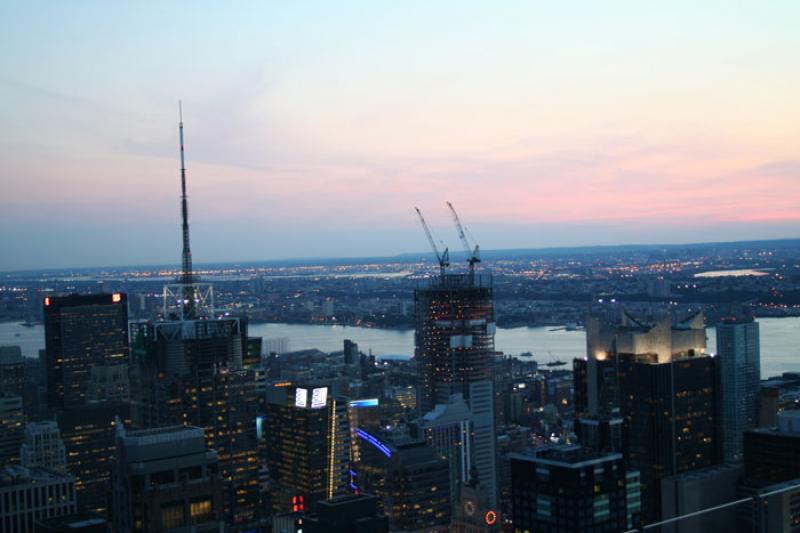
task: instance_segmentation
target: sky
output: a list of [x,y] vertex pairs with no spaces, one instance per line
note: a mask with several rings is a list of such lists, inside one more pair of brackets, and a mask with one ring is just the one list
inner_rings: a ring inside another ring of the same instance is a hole
[[675,243],[800,237],[800,2],[661,1],[489,2],[448,1],[90,2],[4,0],[0,8],[0,270],[180,263],[180,229],[177,118],[178,99],[183,101],[193,257],[196,263],[294,258],[376,256],[427,250],[427,242],[412,207],[420,206],[438,238],[455,250],[459,245],[445,202],[451,201],[483,249],[642,243]]

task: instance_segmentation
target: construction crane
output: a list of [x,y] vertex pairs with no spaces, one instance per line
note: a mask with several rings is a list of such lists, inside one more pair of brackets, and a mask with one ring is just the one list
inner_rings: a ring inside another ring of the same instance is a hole
[[429,241],[430,245],[436,256],[439,266],[441,275],[444,276],[446,268],[450,265],[449,260],[449,251],[447,247],[445,247],[444,252],[440,254],[432,234],[419,208],[415,207],[417,213],[422,226]]
[[447,205],[450,210],[460,239],[468,258],[469,270],[470,274],[473,275],[475,268],[475,264],[480,262],[480,252],[478,244],[475,244],[474,248],[471,246],[468,239],[464,228],[461,223],[457,213],[451,202],[447,201]]

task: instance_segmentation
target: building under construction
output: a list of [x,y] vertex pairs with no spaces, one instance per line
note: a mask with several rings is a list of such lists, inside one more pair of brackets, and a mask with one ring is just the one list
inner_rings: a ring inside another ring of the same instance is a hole
[[[448,252],[440,253],[420,212],[420,219],[439,262],[440,274],[425,281],[415,290],[415,356],[418,379],[417,404],[422,417],[438,404],[447,404],[452,395],[461,395],[469,406],[473,431],[467,454],[485,492],[489,505],[496,506],[496,474],[493,370],[495,353],[494,338],[496,328],[494,314],[492,280],[491,275],[475,273],[475,264],[480,262],[478,245],[471,246],[453,206],[448,203],[460,238],[467,254],[468,269],[465,273],[449,274],[445,270],[449,263]],[[470,482],[471,469],[463,469],[461,483]]]
[[437,404],[445,404],[453,393],[461,393],[467,401],[470,397],[469,384],[479,381],[491,380],[493,360],[495,327],[491,275],[447,274],[433,277],[415,291],[415,356],[419,382],[418,403],[422,414],[431,410]]

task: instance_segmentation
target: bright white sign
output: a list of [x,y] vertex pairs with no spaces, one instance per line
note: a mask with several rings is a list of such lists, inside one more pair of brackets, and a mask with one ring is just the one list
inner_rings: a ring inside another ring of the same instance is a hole
[[326,386],[322,388],[316,388],[312,390],[311,408],[318,408],[325,407],[327,402],[327,396],[328,390]]
[[304,408],[307,406],[308,394],[308,389],[298,388],[297,387],[295,395],[295,406],[298,407]]

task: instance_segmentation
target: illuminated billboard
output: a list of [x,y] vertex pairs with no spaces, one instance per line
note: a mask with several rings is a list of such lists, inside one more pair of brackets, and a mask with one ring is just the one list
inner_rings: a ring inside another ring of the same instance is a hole
[[309,390],[305,388],[297,388],[295,392],[295,407],[317,409],[327,406],[328,388],[326,387],[319,387],[311,390],[310,404],[309,401]]
[[308,394],[308,390],[301,388],[297,388],[295,394],[295,406],[303,408],[307,407]]
[[313,409],[325,407],[327,403],[327,399],[328,389],[326,386],[321,388],[316,388],[312,390],[311,408]]
[[375,407],[379,405],[379,398],[371,398],[369,399],[365,399],[353,400],[349,402],[349,407]]

